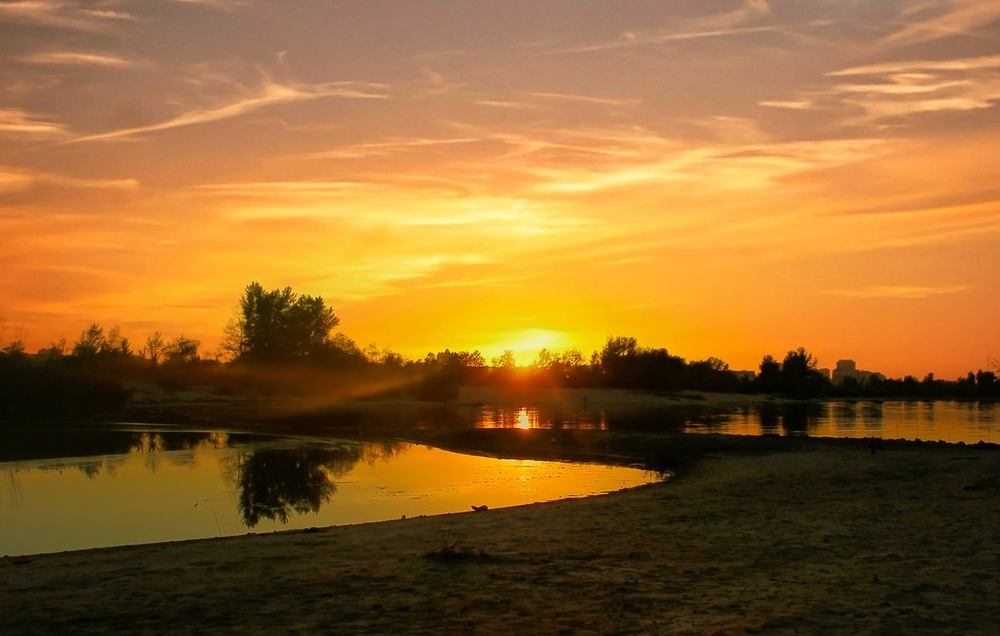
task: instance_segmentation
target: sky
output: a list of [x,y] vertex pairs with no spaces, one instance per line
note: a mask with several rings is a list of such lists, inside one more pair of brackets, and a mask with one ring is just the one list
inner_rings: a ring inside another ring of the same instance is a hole
[[139,346],[153,331],[196,338],[212,351],[248,282],[321,296],[335,309],[346,336],[415,357],[444,349],[480,349],[488,359],[509,348],[526,364],[539,349],[594,351],[610,336],[629,336],[694,361],[716,355],[735,369],[755,369],[763,356],[805,346],[827,368],[843,357],[894,377],[929,373],[951,380],[1000,356],[1000,2],[993,0],[563,0],[529,1],[1,0],[0,22],[0,345],[21,338],[31,352],[64,337],[72,344],[89,323],[118,327]]

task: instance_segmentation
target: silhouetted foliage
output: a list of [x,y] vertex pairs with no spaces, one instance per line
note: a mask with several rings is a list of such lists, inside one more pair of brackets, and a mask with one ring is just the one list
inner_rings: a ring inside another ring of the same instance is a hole
[[594,378],[593,367],[585,362],[583,355],[578,349],[570,349],[560,353],[544,348],[539,351],[529,368],[531,372],[529,382],[537,386],[550,387],[581,387],[598,385],[599,381]]
[[736,392],[746,389],[741,380],[729,371],[729,365],[719,358],[710,357],[705,360],[697,361],[688,363],[685,386],[688,388],[719,392]]
[[161,333],[157,331],[147,337],[145,348],[141,351],[142,357],[148,358],[154,365],[159,363],[164,354],[164,351],[167,345]]
[[0,349],[0,353],[10,357],[17,357],[25,355],[25,349],[23,341],[20,339],[16,339]]
[[765,393],[771,393],[779,391],[782,385],[781,368],[781,364],[769,354],[764,356],[759,366],[759,371],[756,380],[757,385],[760,390]]
[[478,350],[453,352],[447,349],[437,353],[428,353],[421,364],[423,379],[419,387],[419,397],[426,399],[450,399],[456,397],[459,385],[479,384],[486,375],[485,359]]
[[830,382],[816,370],[817,361],[813,355],[808,353],[802,346],[797,349],[789,351],[786,355],[782,363],[781,373],[784,392],[794,398],[812,398],[821,396]]
[[604,347],[599,353],[597,358],[608,386],[620,388],[633,388],[667,390],[682,389],[686,367],[684,358],[670,355],[665,348],[641,348],[634,337],[609,337]]
[[166,364],[192,364],[198,362],[200,358],[198,351],[200,344],[198,340],[187,338],[182,334],[163,347],[162,353],[165,357]]
[[535,387],[604,387],[673,392],[683,390],[774,393],[797,399],[824,397],[866,397],[944,399],[1000,399],[1000,386],[994,370],[980,370],[950,382],[928,374],[923,378],[887,379],[878,374],[845,377],[837,386],[816,370],[817,360],[802,347],[789,351],[781,362],[767,354],[761,361],[758,373],[730,371],[728,363],[714,357],[688,362],[664,348],[643,347],[634,337],[611,337],[587,359],[576,348],[561,353],[542,348],[528,367],[517,367],[512,350],[492,359],[490,368],[479,351],[440,351],[415,361],[373,344],[364,348],[342,333],[331,334],[340,321],[320,297],[295,294],[290,287],[267,291],[256,281],[246,287],[232,321],[227,325],[222,348],[232,353],[232,362],[224,365],[199,352],[200,342],[182,335],[167,341],[159,331],[149,336],[140,352],[133,352],[130,343],[117,326],[106,332],[97,322],[88,326],[70,349],[64,339],[29,356],[20,337],[0,348],[0,370],[12,379],[3,386],[0,407],[7,405],[7,413],[71,411],[82,415],[114,412],[126,398],[125,383],[151,382],[169,390],[195,386],[222,394],[297,394],[338,392],[343,399],[364,399],[389,396],[442,400],[455,399],[461,386],[495,386],[516,391]]
[[814,356],[806,351],[802,346],[797,349],[788,351],[784,359],[780,364],[770,355],[765,355],[761,362],[755,384],[759,391],[766,393],[782,393],[795,399],[806,399],[820,397],[830,389],[830,380],[816,370],[817,362]]
[[290,287],[267,291],[256,281],[246,287],[235,316],[227,327],[224,348],[236,358],[264,362],[286,361],[307,358],[317,358],[331,352],[330,331],[340,323],[332,308],[327,307],[322,297],[295,294]]
[[0,355],[0,418],[10,421],[20,419],[57,418],[76,419],[117,414],[130,393],[119,379],[112,374],[95,367],[83,367],[61,358],[44,358],[31,357],[19,352],[6,352]]
[[72,352],[73,356],[84,359],[124,357],[131,355],[131,348],[129,340],[121,335],[119,327],[115,326],[106,334],[100,325],[93,323],[81,333],[80,339],[74,345]]

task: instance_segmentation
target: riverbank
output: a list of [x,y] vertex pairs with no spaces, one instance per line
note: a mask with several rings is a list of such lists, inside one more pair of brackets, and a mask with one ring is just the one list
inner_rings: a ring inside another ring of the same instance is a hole
[[[0,633],[216,632],[526,633],[992,633],[1000,619],[1000,585],[997,556],[1000,551],[1000,453],[993,447],[886,443],[880,451],[863,440],[719,439],[694,449],[678,479],[613,495],[497,510],[298,532],[0,559]],[[593,444],[594,453],[610,438]]]
[[623,412],[682,406],[728,406],[777,401],[766,395],[699,392],[666,393],[621,389],[566,389],[519,387],[461,387],[454,399],[440,401],[395,398],[343,399],[331,392],[296,395],[266,394],[220,393],[194,387],[185,389],[166,389],[158,385],[146,383],[132,387],[122,415],[126,418],[147,422],[170,422],[260,424],[271,426],[282,423],[310,421],[325,424],[367,422],[382,428],[393,427],[411,428],[423,418],[436,417],[446,412],[466,425],[473,423],[482,407],[509,408],[529,407],[574,417],[608,411]]

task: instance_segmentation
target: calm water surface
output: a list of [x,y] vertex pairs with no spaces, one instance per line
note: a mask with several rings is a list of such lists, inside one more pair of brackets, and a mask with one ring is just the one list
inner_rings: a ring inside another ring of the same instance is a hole
[[586,464],[497,459],[458,454],[406,443],[369,443],[264,437],[216,432],[150,430],[138,427],[110,431],[0,432],[0,555],[26,554],[355,523],[469,510],[473,504],[494,508],[607,492],[658,480],[659,476],[642,470]]
[[619,409],[615,412],[580,408],[537,408],[533,407],[507,408],[483,407],[474,426],[482,428],[574,428],[608,430],[674,431],[747,435],[778,434],[807,435],[819,437],[875,437],[973,443],[981,441],[999,442],[997,404],[990,402],[846,401],[808,403],[688,404],[648,408]]

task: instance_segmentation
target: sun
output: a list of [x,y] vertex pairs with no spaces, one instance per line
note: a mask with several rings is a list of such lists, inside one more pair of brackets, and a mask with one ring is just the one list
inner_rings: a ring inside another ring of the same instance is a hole
[[491,355],[499,355],[508,350],[513,353],[518,366],[527,366],[536,359],[538,352],[543,349],[548,349],[553,352],[562,351],[573,346],[571,340],[565,332],[539,328],[530,328],[502,334],[494,343],[483,349]]

